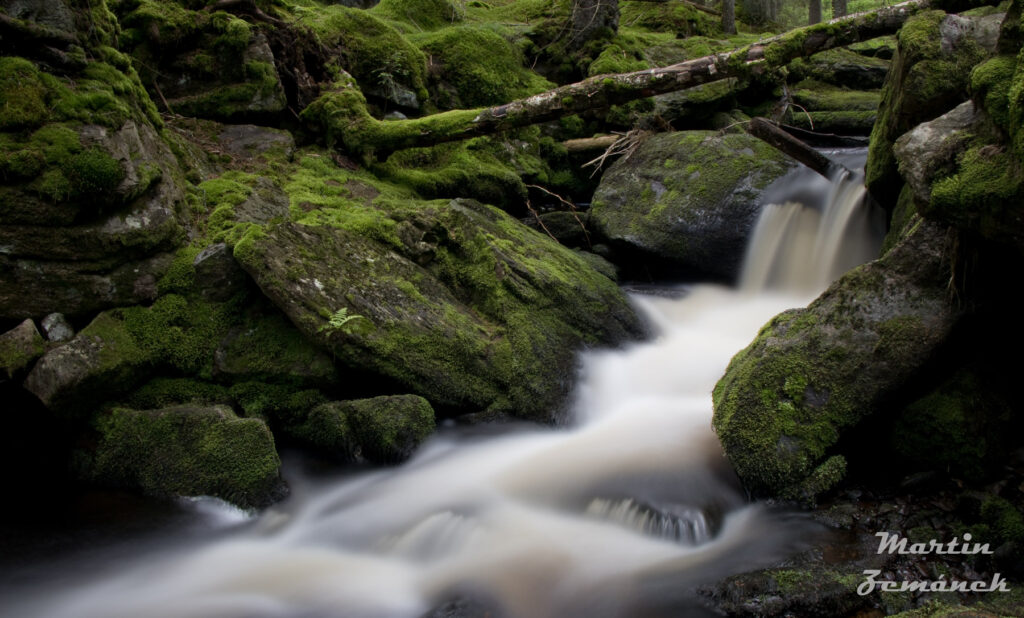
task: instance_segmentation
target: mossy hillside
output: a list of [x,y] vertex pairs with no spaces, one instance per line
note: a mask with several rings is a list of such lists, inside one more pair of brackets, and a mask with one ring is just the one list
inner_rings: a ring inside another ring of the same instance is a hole
[[965,99],[971,69],[986,57],[986,52],[971,38],[960,38],[949,52],[943,52],[939,27],[946,16],[942,11],[927,11],[911,17],[898,34],[898,51],[884,85],[877,119],[871,134],[866,175],[866,182],[872,194],[878,198],[894,203],[901,183],[892,146],[898,137],[918,124],[941,115]]
[[389,79],[414,91],[422,102],[428,98],[426,86],[426,56],[396,29],[370,12],[337,5],[311,7],[298,13],[312,30],[322,45],[335,50],[342,66],[355,78],[364,89],[376,89],[387,85]]
[[145,411],[116,408],[96,419],[95,427],[99,438],[94,452],[80,454],[77,460],[78,472],[83,478],[99,484],[136,489],[155,496],[186,496],[205,495],[216,496],[246,508],[265,506],[280,496],[282,485],[278,472],[280,463],[270,431],[260,419],[240,419],[228,408],[220,406],[205,408],[185,406]]
[[721,35],[720,20],[683,3],[651,3],[633,0],[620,1],[620,25],[643,28],[651,31],[669,33],[680,38]]
[[458,23],[462,20],[465,14],[465,5],[459,6],[449,0],[382,0],[368,11],[375,16],[392,22],[406,33],[435,30]]
[[285,98],[273,61],[273,55],[257,28],[244,19],[223,11],[206,11],[184,2],[155,2],[151,0],[132,0],[117,7],[124,30],[120,39],[122,47],[130,52],[140,69],[143,82],[176,113],[194,116],[225,119],[278,112],[284,108]]
[[[860,423],[911,377],[931,357],[958,318],[958,310],[949,306],[946,296],[947,271],[943,265],[944,230],[934,225],[921,225],[881,259],[848,272],[806,309],[790,310],[769,321],[750,346],[736,355],[714,390],[714,426],[727,455],[747,487],[756,494],[808,499],[806,479],[819,491],[825,486],[817,481],[835,478],[841,462],[825,459],[838,454],[833,450],[844,432]],[[829,470],[818,467],[824,459],[832,462]]]
[[[506,38],[506,34],[485,26],[462,25],[411,38],[430,59],[431,72],[440,83],[436,103],[443,108],[449,109],[497,105],[551,89],[554,85],[524,66],[523,53]],[[439,98],[449,88],[454,95],[445,102]]]

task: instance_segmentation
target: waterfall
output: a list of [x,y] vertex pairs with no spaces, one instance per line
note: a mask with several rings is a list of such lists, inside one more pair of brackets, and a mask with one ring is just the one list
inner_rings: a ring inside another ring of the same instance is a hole
[[[47,565],[47,575],[59,583],[0,593],[13,615],[59,617],[275,617],[416,618],[456,598],[476,599],[501,616],[539,618],[562,616],[632,616],[652,607],[672,607],[676,615],[695,615],[697,606],[689,595],[695,585],[777,561],[805,544],[809,523],[746,501],[711,430],[711,391],[733,355],[751,341],[763,323],[782,310],[806,304],[842,270],[869,256],[878,243],[856,177],[817,181],[800,171],[784,179],[756,227],[739,290],[709,285],[692,286],[671,297],[636,294],[633,300],[657,330],[654,339],[614,351],[584,353],[571,428],[523,429],[495,436],[474,435],[452,428],[439,432],[403,467],[366,472],[335,481],[303,481],[300,474],[290,474],[296,495],[254,518],[202,538],[166,536],[152,541],[132,555],[120,550],[113,565],[102,552],[86,555],[67,565]],[[796,194],[817,183],[826,200],[814,205]]]

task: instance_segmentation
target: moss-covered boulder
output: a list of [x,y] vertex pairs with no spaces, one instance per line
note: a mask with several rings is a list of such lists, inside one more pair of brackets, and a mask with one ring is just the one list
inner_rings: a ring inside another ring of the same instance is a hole
[[960,315],[960,309],[951,305],[947,292],[949,274],[945,249],[945,228],[923,222],[883,258],[860,267],[843,276],[807,308],[787,311],[770,320],[752,344],[736,355],[714,390],[714,427],[726,453],[743,482],[754,494],[792,498],[810,498],[840,480],[846,464],[836,446],[842,434],[869,416],[934,357]]
[[143,82],[170,112],[206,118],[233,119],[271,116],[285,109],[287,99],[279,77],[275,57],[267,36],[249,21],[222,11],[213,12],[200,10],[192,3],[170,1],[140,0],[139,2],[119,3],[115,7],[123,30],[121,45],[136,59]]
[[[160,131],[161,121],[127,58],[109,46],[96,46],[80,68],[68,74],[47,71],[47,65],[26,57],[0,57],[0,108],[13,110],[0,125],[0,246],[0,316],[8,318],[40,317],[55,311],[76,315],[87,314],[108,307],[152,300],[156,294],[156,282],[169,262],[163,254],[177,246],[183,234],[176,213],[184,198],[182,171]],[[101,1],[95,14],[103,16],[106,7]],[[99,33],[98,21],[91,26]]]
[[745,245],[758,215],[766,188],[795,165],[793,161],[760,140],[745,134],[722,134],[706,131],[689,131],[654,135],[643,141],[631,156],[619,160],[606,171],[593,198],[591,219],[599,230],[622,250],[631,253],[651,271],[667,271],[677,277],[732,278],[738,272]]
[[873,196],[894,205],[901,182],[892,148],[896,139],[920,123],[931,120],[945,113],[966,99],[968,95],[968,79],[972,68],[994,51],[995,39],[990,32],[998,33],[1000,17],[969,18],[934,10],[915,15],[908,20],[898,35],[898,51],[884,85],[878,118],[872,130],[866,174],[866,183]]
[[955,158],[966,149],[973,134],[972,128],[978,123],[979,117],[973,102],[965,102],[934,120],[922,123],[898,139],[894,145],[894,152],[901,175],[909,185],[915,203],[925,210],[931,201],[932,184],[936,178],[948,175],[954,166]]
[[180,406],[146,411],[116,408],[96,419],[95,424],[97,435],[95,447],[80,452],[75,459],[76,472],[82,479],[106,486],[129,488],[158,496],[215,496],[246,508],[264,506],[280,498],[285,490],[279,474],[280,462],[271,432],[259,419],[239,418],[226,406]]
[[853,89],[868,90],[880,88],[883,84],[890,66],[890,61],[880,57],[866,55],[843,48],[837,48],[818,53],[808,58],[795,60],[788,66],[791,77],[797,80],[811,79]]
[[38,361],[27,377],[24,385],[26,389],[36,395],[42,403],[59,415],[71,416],[90,411],[92,407],[120,392],[124,392],[139,382],[154,365],[155,361],[151,353],[139,346],[122,321],[106,311],[98,316],[68,343],[52,348]]
[[407,459],[426,438],[433,433],[435,426],[434,412],[427,400],[416,395],[397,395],[328,403],[313,408],[304,422],[285,431],[313,447],[337,459],[354,460],[364,458],[375,463],[394,463]]
[[307,225],[288,223],[253,229],[235,246],[235,256],[261,289],[307,337],[332,350],[338,363],[372,372],[427,398],[435,405],[457,413],[489,409],[549,421],[571,386],[573,352],[583,345],[618,342],[639,332],[638,321],[618,287],[570,250],[524,226],[497,209],[466,200],[446,202],[390,202],[379,196],[372,207],[356,207],[363,214],[334,221],[326,208]]
[[0,369],[6,374],[9,379],[22,372],[34,361],[44,354],[45,342],[32,320],[26,319],[16,327],[0,335]]

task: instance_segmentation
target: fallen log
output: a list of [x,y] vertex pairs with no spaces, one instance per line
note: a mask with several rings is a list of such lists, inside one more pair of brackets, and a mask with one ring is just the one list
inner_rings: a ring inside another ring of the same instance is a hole
[[764,118],[755,117],[747,125],[747,132],[787,155],[798,161],[819,174],[830,179],[838,170],[847,169],[843,165],[830,159],[820,152],[783,130]]
[[587,152],[601,150],[605,150],[615,144],[621,137],[620,135],[599,135],[591,137],[566,140],[562,143],[570,153]]
[[450,111],[415,119],[384,121],[373,118],[367,110],[365,99],[354,79],[346,73],[304,111],[301,117],[324,134],[328,143],[364,157],[383,156],[399,149],[426,146],[494,133],[669,92],[677,91],[728,78],[742,78],[776,69],[799,57],[896,32],[911,15],[934,6],[940,0],[912,0],[903,3],[794,30],[730,52],[711,55],[664,67],[628,73],[601,75],[512,102],[488,108]]

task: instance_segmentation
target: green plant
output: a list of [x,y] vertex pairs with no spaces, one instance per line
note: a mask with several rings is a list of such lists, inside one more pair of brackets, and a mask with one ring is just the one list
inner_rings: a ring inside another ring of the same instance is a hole
[[318,332],[322,332],[326,331],[330,333],[339,332],[347,332],[346,325],[356,319],[367,319],[363,316],[355,314],[349,315],[347,308],[341,308],[332,314],[327,324],[321,326]]

